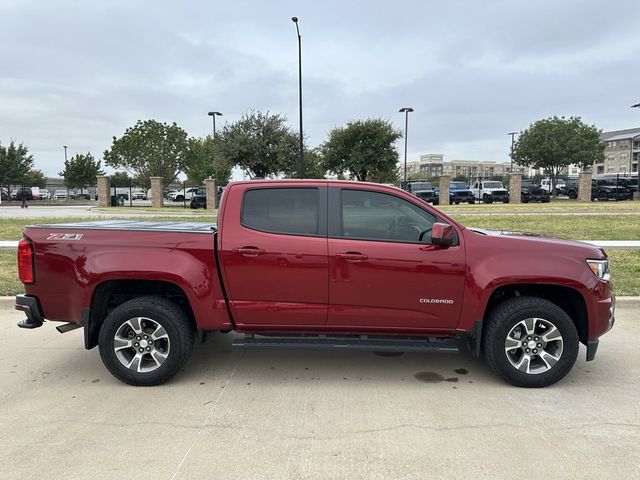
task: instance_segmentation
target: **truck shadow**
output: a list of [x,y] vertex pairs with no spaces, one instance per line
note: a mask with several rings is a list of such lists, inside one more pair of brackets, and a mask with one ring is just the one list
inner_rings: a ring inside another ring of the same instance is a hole
[[175,382],[191,382],[197,379],[207,382],[221,382],[233,374],[233,380],[255,385],[263,383],[330,382],[334,385],[336,381],[355,382],[412,382],[435,383],[446,382],[451,385],[477,382],[503,384],[488,368],[482,360],[474,358],[466,350],[456,354],[424,353],[406,353],[398,355],[390,355],[367,351],[343,350],[338,351],[305,349],[247,349],[232,347],[233,340],[238,334],[211,334],[205,344],[196,343],[192,357]]

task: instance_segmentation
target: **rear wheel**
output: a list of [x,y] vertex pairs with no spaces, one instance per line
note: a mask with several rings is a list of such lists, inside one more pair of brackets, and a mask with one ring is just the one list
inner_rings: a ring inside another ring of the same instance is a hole
[[99,338],[99,349],[102,360],[107,369],[118,379],[131,385],[146,386],[162,384],[175,375],[187,361],[193,348],[194,333],[193,328],[185,313],[177,304],[160,297],[146,296],[130,300],[116,307],[105,320],[101,328]]
[[556,305],[546,300],[533,297],[517,297],[508,300],[496,307],[488,317],[483,345],[488,365],[502,378],[513,385],[521,387],[544,387],[555,383],[563,378],[571,369],[576,361],[578,350],[578,335],[575,325],[565,311]]

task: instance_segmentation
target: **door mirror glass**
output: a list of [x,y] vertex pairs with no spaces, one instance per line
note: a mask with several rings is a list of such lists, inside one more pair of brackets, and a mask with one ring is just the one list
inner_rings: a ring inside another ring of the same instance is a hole
[[431,243],[435,245],[445,246],[447,247],[453,245],[455,238],[455,231],[451,225],[445,223],[435,222],[432,227]]

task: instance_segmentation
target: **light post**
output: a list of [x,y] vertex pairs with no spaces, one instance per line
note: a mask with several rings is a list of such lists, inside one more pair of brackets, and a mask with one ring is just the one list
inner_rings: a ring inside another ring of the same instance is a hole
[[508,173],[513,173],[513,160],[514,142],[514,138],[517,133],[518,135],[518,132],[510,132],[507,134],[511,136],[511,148],[510,157],[511,161],[510,166],[510,172]]
[[303,136],[303,121],[302,98],[302,71],[301,48],[301,37],[298,22],[298,18],[294,16],[290,19],[295,23],[296,27],[298,41],[299,79],[299,137],[299,153],[300,157],[299,164],[299,177],[304,179]]
[[215,153],[215,147],[216,125],[216,116],[222,116],[224,115],[220,112],[216,111],[211,111],[207,114],[212,117],[213,129],[213,145],[213,172],[214,179],[216,176]]
[[[638,158],[637,167],[638,186],[638,190],[634,193],[634,198],[638,200],[640,200],[640,158]],[[640,103],[635,103],[637,104],[632,105],[631,108],[640,108]],[[630,173],[632,173],[632,167],[633,157],[631,160],[630,169]],[[632,158],[633,156],[633,142],[632,144]]]
[[408,113],[415,111],[410,107],[404,107],[399,110],[400,113],[405,113],[405,133],[404,138],[405,136],[404,155],[404,188],[407,189],[407,150],[408,136],[407,138],[408,132]]
[[65,164],[67,161],[67,148],[69,148],[65,145],[63,146],[64,150]]

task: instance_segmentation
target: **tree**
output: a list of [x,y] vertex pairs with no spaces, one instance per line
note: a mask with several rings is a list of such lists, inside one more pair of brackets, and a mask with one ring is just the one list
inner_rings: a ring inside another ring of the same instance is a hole
[[45,188],[47,183],[47,178],[41,170],[37,169],[32,169],[27,172],[23,180],[24,185],[33,186],[41,188]]
[[570,165],[579,165],[583,168],[589,167],[596,161],[603,159],[605,145],[600,139],[601,130],[592,125],[585,124],[579,117],[561,118],[555,116],[550,118],[540,120],[530,125],[519,137],[514,146],[514,161],[521,165],[544,169],[550,173],[552,191],[555,197],[555,186],[557,176]]
[[13,139],[7,147],[0,145],[0,185],[12,185],[25,183],[28,178],[28,174],[33,171],[34,164],[34,160],[32,155],[28,153],[28,148],[21,142],[17,147]]
[[80,188],[81,190],[85,187],[96,184],[96,176],[105,174],[101,168],[101,161],[95,159],[91,153],[85,154],[77,154],[70,159],[64,161],[65,169],[58,174],[65,179],[65,184],[71,188]]
[[[324,163],[321,152],[318,148],[312,149],[304,147],[304,161],[303,172],[304,178],[311,179],[323,179],[326,175],[326,170],[324,167]],[[287,178],[299,178],[299,155],[296,155],[296,157],[292,159],[292,163],[285,168],[285,174]]]
[[242,116],[236,123],[226,124],[216,141],[220,158],[229,165],[236,165],[256,177],[269,177],[289,170],[299,154],[298,145],[298,138],[286,123],[286,118],[280,115],[252,111]]
[[174,122],[170,125],[153,120],[137,121],[133,127],[129,127],[120,138],[113,137],[112,147],[104,152],[104,157],[106,165],[116,168],[124,168],[136,175],[136,181],[143,185],[149,185],[151,176],[158,176],[164,179],[165,184],[171,183],[183,166],[188,152],[187,133]]
[[129,176],[127,172],[116,172],[110,176],[110,185],[117,187],[130,187],[133,183],[133,179]]
[[322,152],[326,169],[338,174],[348,173],[350,177],[362,181],[372,178],[392,178],[397,175],[398,152],[395,147],[395,142],[402,137],[401,132],[394,129],[390,122],[383,119],[368,119],[348,122],[346,126],[341,128],[334,128],[329,134],[329,139],[322,146]]
[[188,142],[188,151],[183,170],[187,175],[189,183],[199,184],[203,183],[206,178],[214,178],[218,185],[226,185],[231,175],[232,167],[222,155],[218,151],[217,145],[214,144],[213,137],[209,136],[202,138],[190,138]]

